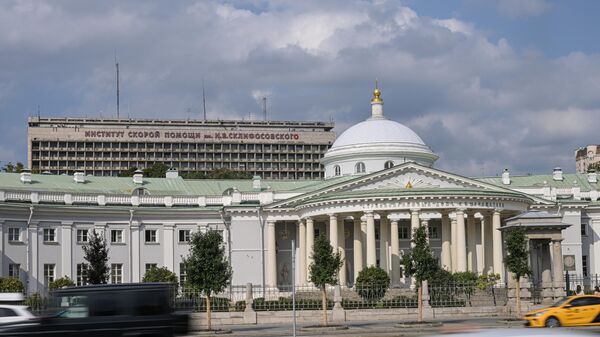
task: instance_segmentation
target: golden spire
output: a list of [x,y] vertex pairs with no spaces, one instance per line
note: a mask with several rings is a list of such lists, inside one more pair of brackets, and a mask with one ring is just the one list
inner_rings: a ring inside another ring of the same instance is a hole
[[383,101],[380,96],[381,96],[381,92],[378,87],[378,81],[376,78],[376,87],[374,91],[373,92],[373,97],[371,101],[373,103],[383,103]]

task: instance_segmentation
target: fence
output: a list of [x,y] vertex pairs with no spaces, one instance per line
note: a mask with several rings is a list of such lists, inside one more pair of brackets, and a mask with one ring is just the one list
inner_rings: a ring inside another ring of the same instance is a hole
[[566,272],[565,273],[564,277],[565,285],[565,290],[571,295],[575,293],[578,285],[579,285],[586,294],[593,294],[595,287],[600,287],[600,274],[588,275],[578,275]]

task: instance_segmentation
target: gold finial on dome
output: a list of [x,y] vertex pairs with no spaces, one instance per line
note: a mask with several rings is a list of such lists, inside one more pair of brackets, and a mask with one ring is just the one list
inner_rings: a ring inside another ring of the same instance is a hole
[[383,103],[383,101],[380,96],[381,96],[381,92],[378,87],[378,81],[376,78],[376,87],[374,91],[373,92],[373,97],[371,101],[373,103]]

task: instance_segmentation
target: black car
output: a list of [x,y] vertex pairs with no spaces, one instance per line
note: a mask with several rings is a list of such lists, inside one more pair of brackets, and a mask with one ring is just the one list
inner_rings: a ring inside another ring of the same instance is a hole
[[55,291],[52,296],[49,310],[50,314],[33,321],[22,323],[0,325],[0,336],[83,336],[87,337],[106,336],[171,336],[188,333],[188,315],[184,313],[175,313],[173,307],[174,290],[172,285],[160,283],[105,285],[97,285],[67,288]]

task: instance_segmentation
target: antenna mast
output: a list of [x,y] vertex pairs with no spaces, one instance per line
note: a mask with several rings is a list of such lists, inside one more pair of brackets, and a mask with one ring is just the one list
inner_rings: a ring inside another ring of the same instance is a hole
[[206,106],[205,93],[205,89],[204,80],[203,78],[202,85],[203,103],[203,113],[204,121],[208,120],[207,119],[206,112]]
[[267,97],[265,96],[264,95],[262,99],[263,105],[263,118],[265,122],[267,119]]
[[117,115],[117,119],[119,119],[120,113],[120,100],[119,73],[119,64],[116,57],[116,53],[115,55],[116,75],[116,101]]

